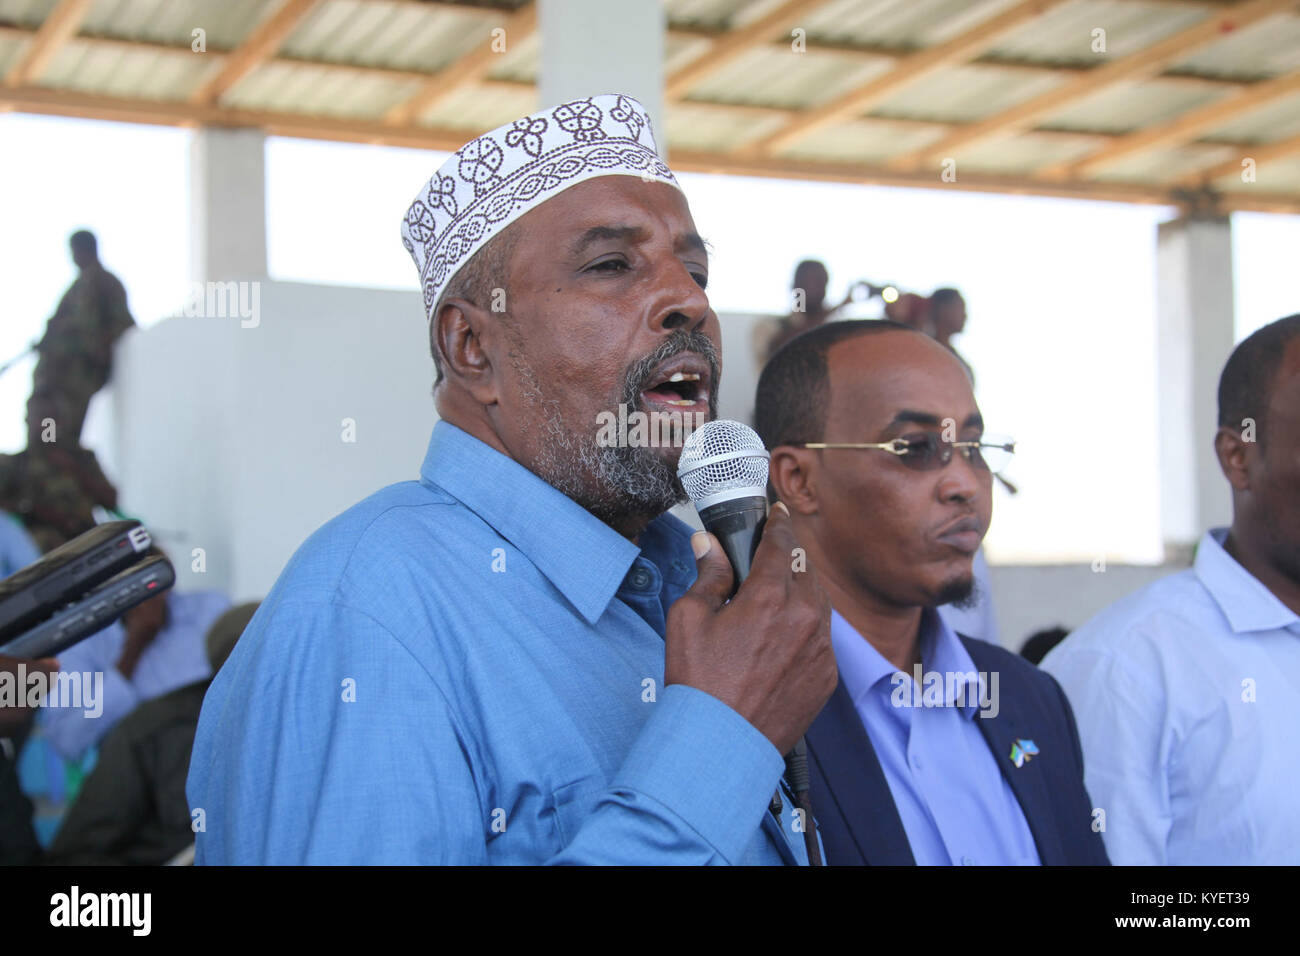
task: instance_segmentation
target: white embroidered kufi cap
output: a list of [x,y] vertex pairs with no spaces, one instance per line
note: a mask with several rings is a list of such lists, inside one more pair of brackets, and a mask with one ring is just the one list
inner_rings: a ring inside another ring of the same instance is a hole
[[638,101],[623,94],[606,94],[569,102],[520,119],[475,138],[453,154],[432,177],[408,209],[401,230],[404,245],[413,258],[419,273],[427,317],[431,322],[435,306],[453,276],[487,242],[517,218],[573,185],[598,176],[627,175],[666,182],[681,189],[671,171],[658,155],[648,114]]

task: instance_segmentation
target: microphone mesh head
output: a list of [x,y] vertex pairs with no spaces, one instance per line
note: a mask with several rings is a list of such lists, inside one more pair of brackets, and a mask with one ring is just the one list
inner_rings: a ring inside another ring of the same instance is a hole
[[717,501],[749,496],[765,496],[769,470],[769,455],[755,431],[742,423],[728,420],[717,420],[708,422],[694,430],[684,443],[678,465],[678,476],[688,497],[700,508]]

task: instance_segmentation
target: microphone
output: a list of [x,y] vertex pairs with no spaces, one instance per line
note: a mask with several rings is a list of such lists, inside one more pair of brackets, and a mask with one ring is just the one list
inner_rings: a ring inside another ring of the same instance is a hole
[[727,420],[714,420],[699,426],[684,442],[678,465],[678,475],[686,493],[695,505],[705,529],[718,539],[735,572],[732,597],[748,575],[767,515],[766,487],[768,479],[770,455],[753,429],[741,423]]
[[[767,495],[770,455],[754,429],[733,420],[713,420],[696,428],[684,442],[678,465],[678,477],[697,510],[706,531],[716,536],[733,569],[732,598],[749,574],[767,516]],[[786,776],[804,817],[804,834],[810,865],[822,865],[809,796],[810,779],[805,739],[801,738],[786,759]]]

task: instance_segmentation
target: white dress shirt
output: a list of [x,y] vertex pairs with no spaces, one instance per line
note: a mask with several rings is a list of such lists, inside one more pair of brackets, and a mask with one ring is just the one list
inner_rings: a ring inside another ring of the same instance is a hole
[[1096,807],[1105,811],[1103,838],[1115,864],[1300,864],[1300,619],[1223,549],[1227,529],[1214,529],[1201,540],[1194,567],[1161,580],[1109,607],[1067,638],[1041,664],[1062,684],[1074,709],[1085,757],[1086,785]]

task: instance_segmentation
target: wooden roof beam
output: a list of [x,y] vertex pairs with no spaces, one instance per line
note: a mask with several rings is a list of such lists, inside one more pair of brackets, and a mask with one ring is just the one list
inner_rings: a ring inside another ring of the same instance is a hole
[[[212,125],[263,129],[270,135],[420,148],[449,152],[462,146],[473,131],[307,116],[270,111],[252,111],[174,101],[148,101],[51,90],[43,87],[0,87],[0,106],[25,112],[170,126]],[[750,176],[1026,195],[1040,195],[1134,203],[1179,204],[1180,190],[1167,185],[1086,181],[1080,182],[1046,183],[1028,178],[964,173],[959,182],[945,183],[925,172],[907,173],[876,166],[830,162],[805,162],[768,158],[747,160],[730,155],[674,149],[672,159],[674,169]],[[1300,194],[1242,190],[1223,194],[1221,209],[1300,213]],[[1300,150],[1300,136],[1292,140],[1255,151],[1256,157],[1277,158],[1265,154],[1267,148],[1278,154]]]
[[742,27],[721,33],[706,52],[667,78],[664,85],[664,97],[666,104],[684,98],[693,86],[706,76],[757,46],[765,44],[776,34],[785,33],[827,0],[787,0],[769,13]]
[[212,104],[218,102],[222,95],[261,64],[271,59],[305,17],[319,4],[322,0],[283,0],[278,10],[258,24],[235,50],[229,54],[222,68],[211,78],[190,94],[189,101],[195,104]]
[[[1177,180],[1177,184],[1186,186],[1211,185],[1217,180],[1227,176],[1244,172],[1243,162],[1247,159],[1253,160],[1254,182],[1260,183],[1261,167],[1270,162],[1297,157],[1300,157],[1300,133],[1277,141],[1248,146],[1241,148],[1242,156],[1181,177]],[[1253,192],[1254,189],[1241,192]]]
[[1055,88],[968,126],[936,143],[890,160],[888,165],[897,170],[917,168],[930,161],[951,156],[958,150],[1032,125],[1039,120],[1116,83],[1154,76],[1171,62],[1221,39],[1225,34],[1295,8],[1296,0],[1249,0],[1210,15],[1196,24],[1132,54],[1109,62]]
[[[385,122],[394,125],[403,125],[413,122],[439,102],[461,89],[485,77],[500,54],[495,50],[496,37],[490,36],[472,50],[431,76],[412,96],[389,109],[384,118]],[[535,3],[529,2],[498,24],[503,30],[508,43],[517,44],[537,29],[537,11]]]
[[1085,178],[1096,171],[1134,154],[1156,149],[1180,145],[1193,141],[1201,133],[1285,96],[1300,93],[1300,68],[1290,72],[1221,97],[1210,103],[1187,112],[1165,123],[1141,129],[1118,139],[1089,156],[1069,163],[1055,164],[1036,173],[1039,178],[1050,179]]
[[75,34],[94,0],[61,0],[32,35],[31,39],[17,62],[6,73],[3,84],[13,87],[26,85],[38,81],[46,68],[63,44]]

